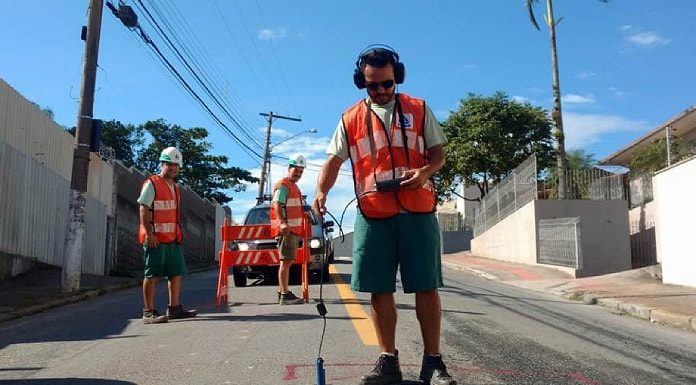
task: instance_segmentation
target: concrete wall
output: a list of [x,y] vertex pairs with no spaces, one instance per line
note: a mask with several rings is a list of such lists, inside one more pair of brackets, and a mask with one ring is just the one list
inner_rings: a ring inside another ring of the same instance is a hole
[[537,265],[538,245],[537,223],[541,219],[580,217],[581,223],[581,240],[582,258],[579,262],[579,270],[561,266],[543,265],[580,276],[588,276],[604,274],[631,269],[627,206],[627,201],[545,200],[533,200],[479,236],[472,240],[472,254],[489,258],[532,265]]
[[455,231],[441,231],[441,243],[442,253],[445,254],[452,253],[469,250],[471,249],[471,241],[473,237],[473,229],[465,229],[467,230]]
[[662,278],[664,283],[683,285],[696,287],[696,250],[694,243],[696,208],[696,157],[659,172],[654,176],[653,185],[654,201],[656,205],[656,231],[657,253],[662,265]]
[[490,258],[532,265],[537,263],[537,236],[535,210],[535,201],[531,201],[471,241],[471,252],[475,255]]
[[[118,182],[117,193],[116,227],[118,248],[112,266],[112,270],[123,272],[140,271],[143,267],[143,251],[138,242],[139,214],[139,206],[137,201],[143,181],[147,178],[147,174],[134,168],[127,168],[117,161],[115,169]],[[183,185],[181,191],[181,205],[180,216],[184,239],[182,247],[187,264],[215,261],[218,248],[219,228],[216,224],[216,217],[219,221],[218,205],[202,198]]]
[[[67,228],[73,153],[75,139],[34,104],[25,98],[0,79],[0,169],[0,280],[27,271],[35,261],[55,266],[62,266]],[[89,168],[88,193],[86,212],[85,243],[82,272],[92,274],[104,274],[107,250],[107,217],[112,211],[112,184],[113,166],[91,153]]]
[[627,201],[615,200],[536,200],[537,220],[542,219],[573,217],[580,217],[580,226],[582,257],[579,263],[579,276],[591,276],[612,273],[631,269],[631,260],[628,222]]

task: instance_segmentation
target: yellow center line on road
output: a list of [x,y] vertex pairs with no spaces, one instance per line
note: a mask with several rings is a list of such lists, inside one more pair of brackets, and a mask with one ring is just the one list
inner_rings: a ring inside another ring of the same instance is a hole
[[378,346],[378,342],[375,329],[369,316],[364,310],[363,306],[357,299],[353,293],[349,285],[343,282],[334,265],[330,265],[330,270],[331,276],[338,290],[339,294],[343,301],[348,314],[352,321],[354,328],[365,346]]

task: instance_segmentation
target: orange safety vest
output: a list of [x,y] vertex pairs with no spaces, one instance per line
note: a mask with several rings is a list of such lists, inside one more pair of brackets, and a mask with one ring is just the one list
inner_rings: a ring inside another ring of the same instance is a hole
[[[285,210],[289,231],[291,233],[298,236],[302,236],[303,232],[303,223],[304,213],[302,205],[302,200],[301,193],[298,186],[286,177],[276,183],[273,188],[273,193],[282,186],[285,186],[288,190],[288,195],[285,206]],[[272,203],[270,208],[271,228],[271,233],[272,237],[277,237],[280,233],[280,227],[281,219],[279,215],[276,211]]]
[[[170,243],[175,242],[180,243],[183,239],[183,233],[180,225],[179,216],[179,211],[180,193],[178,185],[174,184],[174,195],[165,180],[159,175],[149,176],[143,184],[151,181],[155,191],[155,196],[152,207],[150,208],[152,221],[151,224],[155,235],[160,243]],[[147,234],[145,227],[141,224],[139,230],[139,240],[142,245],[145,241],[145,237]]]
[[348,145],[353,171],[354,185],[360,211],[366,218],[377,219],[397,216],[401,209],[414,213],[433,213],[436,207],[436,198],[433,180],[429,180],[420,187],[412,190],[402,190],[383,192],[376,192],[376,181],[390,180],[402,176],[405,171],[419,168],[428,164],[428,154],[424,136],[425,116],[425,101],[403,94],[396,94],[391,136],[387,132],[382,121],[365,100],[360,101],[346,111],[342,116],[342,120]]

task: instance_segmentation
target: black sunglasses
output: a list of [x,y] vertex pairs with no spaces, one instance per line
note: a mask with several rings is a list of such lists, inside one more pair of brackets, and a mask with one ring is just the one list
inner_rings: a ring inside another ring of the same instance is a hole
[[365,84],[366,88],[375,91],[381,86],[386,90],[392,88],[396,82],[392,79],[381,82],[369,82]]

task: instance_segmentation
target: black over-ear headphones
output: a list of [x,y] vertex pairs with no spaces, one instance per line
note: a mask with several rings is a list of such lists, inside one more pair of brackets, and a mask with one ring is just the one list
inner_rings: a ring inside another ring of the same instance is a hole
[[367,47],[360,53],[355,64],[356,68],[353,74],[353,79],[354,83],[358,89],[362,89],[366,88],[364,75],[361,68],[366,56],[373,53],[385,53],[390,56],[392,65],[394,69],[395,79],[394,78],[396,84],[403,84],[405,77],[405,67],[403,63],[399,61],[399,56],[394,49],[386,45],[380,44],[375,44]]

